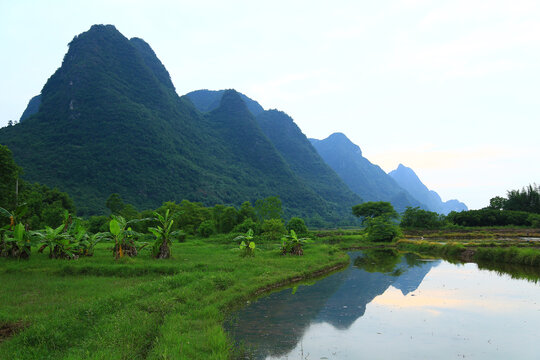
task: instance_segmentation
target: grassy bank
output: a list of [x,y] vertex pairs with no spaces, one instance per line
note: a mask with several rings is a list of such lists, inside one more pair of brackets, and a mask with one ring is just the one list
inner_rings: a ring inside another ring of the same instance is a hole
[[540,248],[537,247],[538,244],[531,242],[511,242],[511,244],[498,243],[482,241],[458,242],[457,241],[444,243],[429,241],[399,240],[396,245],[399,250],[424,253],[436,256],[465,261],[472,261],[480,263],[495,263],[520,265],[540,267]]
[[99,244],[93,257],[71,261],[50,259],[34,250],[30,261],[0,260],[0,335],[0,358],[4,359],[227,359],[231,353],[231,343],[222,327],[225,314],[232,309],[241,305],[254,294],[279,284],[298,280],[348,263],[348,256],[331,245],[316,243],[307,246],[303,257],[280,256],[274,245],[261,246],[265,250],[257,252],[254,258],[241,258],[234,245],[204,240],[189,240],[173,247],[173,260],[158,260],[150,259],[150,254],[144,252],[135,258],[116,261],[112,258],[111,244]]

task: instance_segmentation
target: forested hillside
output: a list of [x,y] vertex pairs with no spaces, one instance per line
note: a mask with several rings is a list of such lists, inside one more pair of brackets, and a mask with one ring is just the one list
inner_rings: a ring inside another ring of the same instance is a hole
[[[60,68],[51,76],[41,91],[39,111],[31,110],[20,124],[0,129],[0,142],[10,148],[16,161],[24,170],[24,178],[66,191],[73,198],[81,216],[105,212],[105,201],[111,193],[119,193],[124,200],[140,209],[155,208],[165,201],[186,199],[210,205],[218,203],[235,205],[275,195],[282,199],[285,216],[299,215],[311,219],[337,221],[335,207],[314,191],[294,173],[260,128],[238,93],[229,91],[223,93],[217,108],[203,114],[186,98],[177,95],[168,73],[147,43],[137,38],[127,40],[114,26],[94,25],[90,30],[74,38]],[[349,213],[351,208],[343,208],[339,215]]]

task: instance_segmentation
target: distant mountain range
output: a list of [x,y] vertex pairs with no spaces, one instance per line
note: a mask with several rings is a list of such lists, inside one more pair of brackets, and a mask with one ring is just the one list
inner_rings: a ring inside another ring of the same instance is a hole
[[400,186],[408,191],[411,195],[422,203],[426,205],[429,210],[443,214],[447,214],[452,211],[464,211],[468,210],[467,206],[463,203],[456,200],[451,200],[443,202],[437,192],[428,189],[421,181],[413,170],[401,164],[399,164],[398,168],[390,172],[389,174]]
[[323,140],[309,139],[324,160],[344,181],[352,190],[366,201],[388,201],[392,203],[398,212],[403,212],[407,206],[417,206],[427,208],[400,186],[378,166],[373,164],[367,159],[363,157],[360,147],[351,142],[343,133],[335,133]]
[[155,208],[165,201],[178,201],[185,199],[211,205],[218,203],[234,205],[274,195],[280,196],[287,217],[300,215],[316,226],[352,224],[356,221],[351,214],[351,206],[365,200],[389,200],[401,211],[407,206],[430,207],[377,167],[362,157],[360,149],[341,134],[335,134],[324,140],[309,140],[287,114],[276,110],[265,110],[259,103],[233,90],[201,90],[179,97],[166,69],[148,44],[139,38],[126,39],[113,25],[95,25],[71,41],[61,66],[49,79],[38,96],[31,99],[18,124],[0,129],[0,143],[10,147],[18,164],[24,169],[24,177],[68,192],[73,198],[81,215],[99,214],[105,211],[105,201],[111,193],[119,193],[123,199],[141,209]]

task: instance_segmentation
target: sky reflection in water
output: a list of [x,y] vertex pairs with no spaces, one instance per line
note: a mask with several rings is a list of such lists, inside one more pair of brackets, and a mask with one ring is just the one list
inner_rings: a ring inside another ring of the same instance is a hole
[[500,275],[493,271],[479,270],[476,264],[455,265],[442,261],[422,261],[411,255],[404,256],[391,252],[359,252],[351,254],[351,264],[345,271],[331,275],[309,286],[299,286],[295,293],[290,289],[271,294],[254,302],[237,313],[232,322],[226,325],[233,335],[248,351],[248,358],[261,359],[387,359],[392,357],[401,359],[539,359],[540,345],[537,340],[540,329],[540,285],[534,282],[513,279],[508,275]]

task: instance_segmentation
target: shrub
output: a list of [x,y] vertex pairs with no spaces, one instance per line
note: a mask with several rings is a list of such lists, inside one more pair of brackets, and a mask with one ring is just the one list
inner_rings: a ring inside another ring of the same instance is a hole
[[215,225],[213,221],[211,220],[204,220],[200,225],[198,229],[198,232],[200,236],[208,238],[209,237],[215,232]]
[[540,228],[540,214],[530,214],[527,219],[527,220],[533,228]]
[[234,227],[233,232],[238,233],[246,233],[249,229],[253,229],[254,234],[260,234],[260,224],[256,222],[251,218],[245,218],[243,222],[239,224]]
[[178,239],[178,242],[185,242],[186,238],[187,238],[187,234],[183,231],[181,230],[176,234],[176,238]]
[[445,221],[444,216],[440,215],[435,212],[428,211],[421,209],[418,207],[408,207],[403,214],[401,222],[401,226],[405,228],[412,228],[433,229],[440,228],[445,225]]
[[276,240],[280,239],[282,235],[286,233],[285,227],[281,219],[268,219],[263,222],[261,229],[263,237],[269,240]]
[[287,224],[286,228],[289,232],[292,230],[294,230],[296,234],[301,235],[307,234],[308,230],[307,226],[305,225],[304,220],[298,217],[292,217]]
[[370,220],[368,224],[367,230],[368,236],[368,240],[375,242],[390,242],[396,239],[400,236],[400,230],[398,226],[393,223],[388,219],[381,216],[379,216]]

